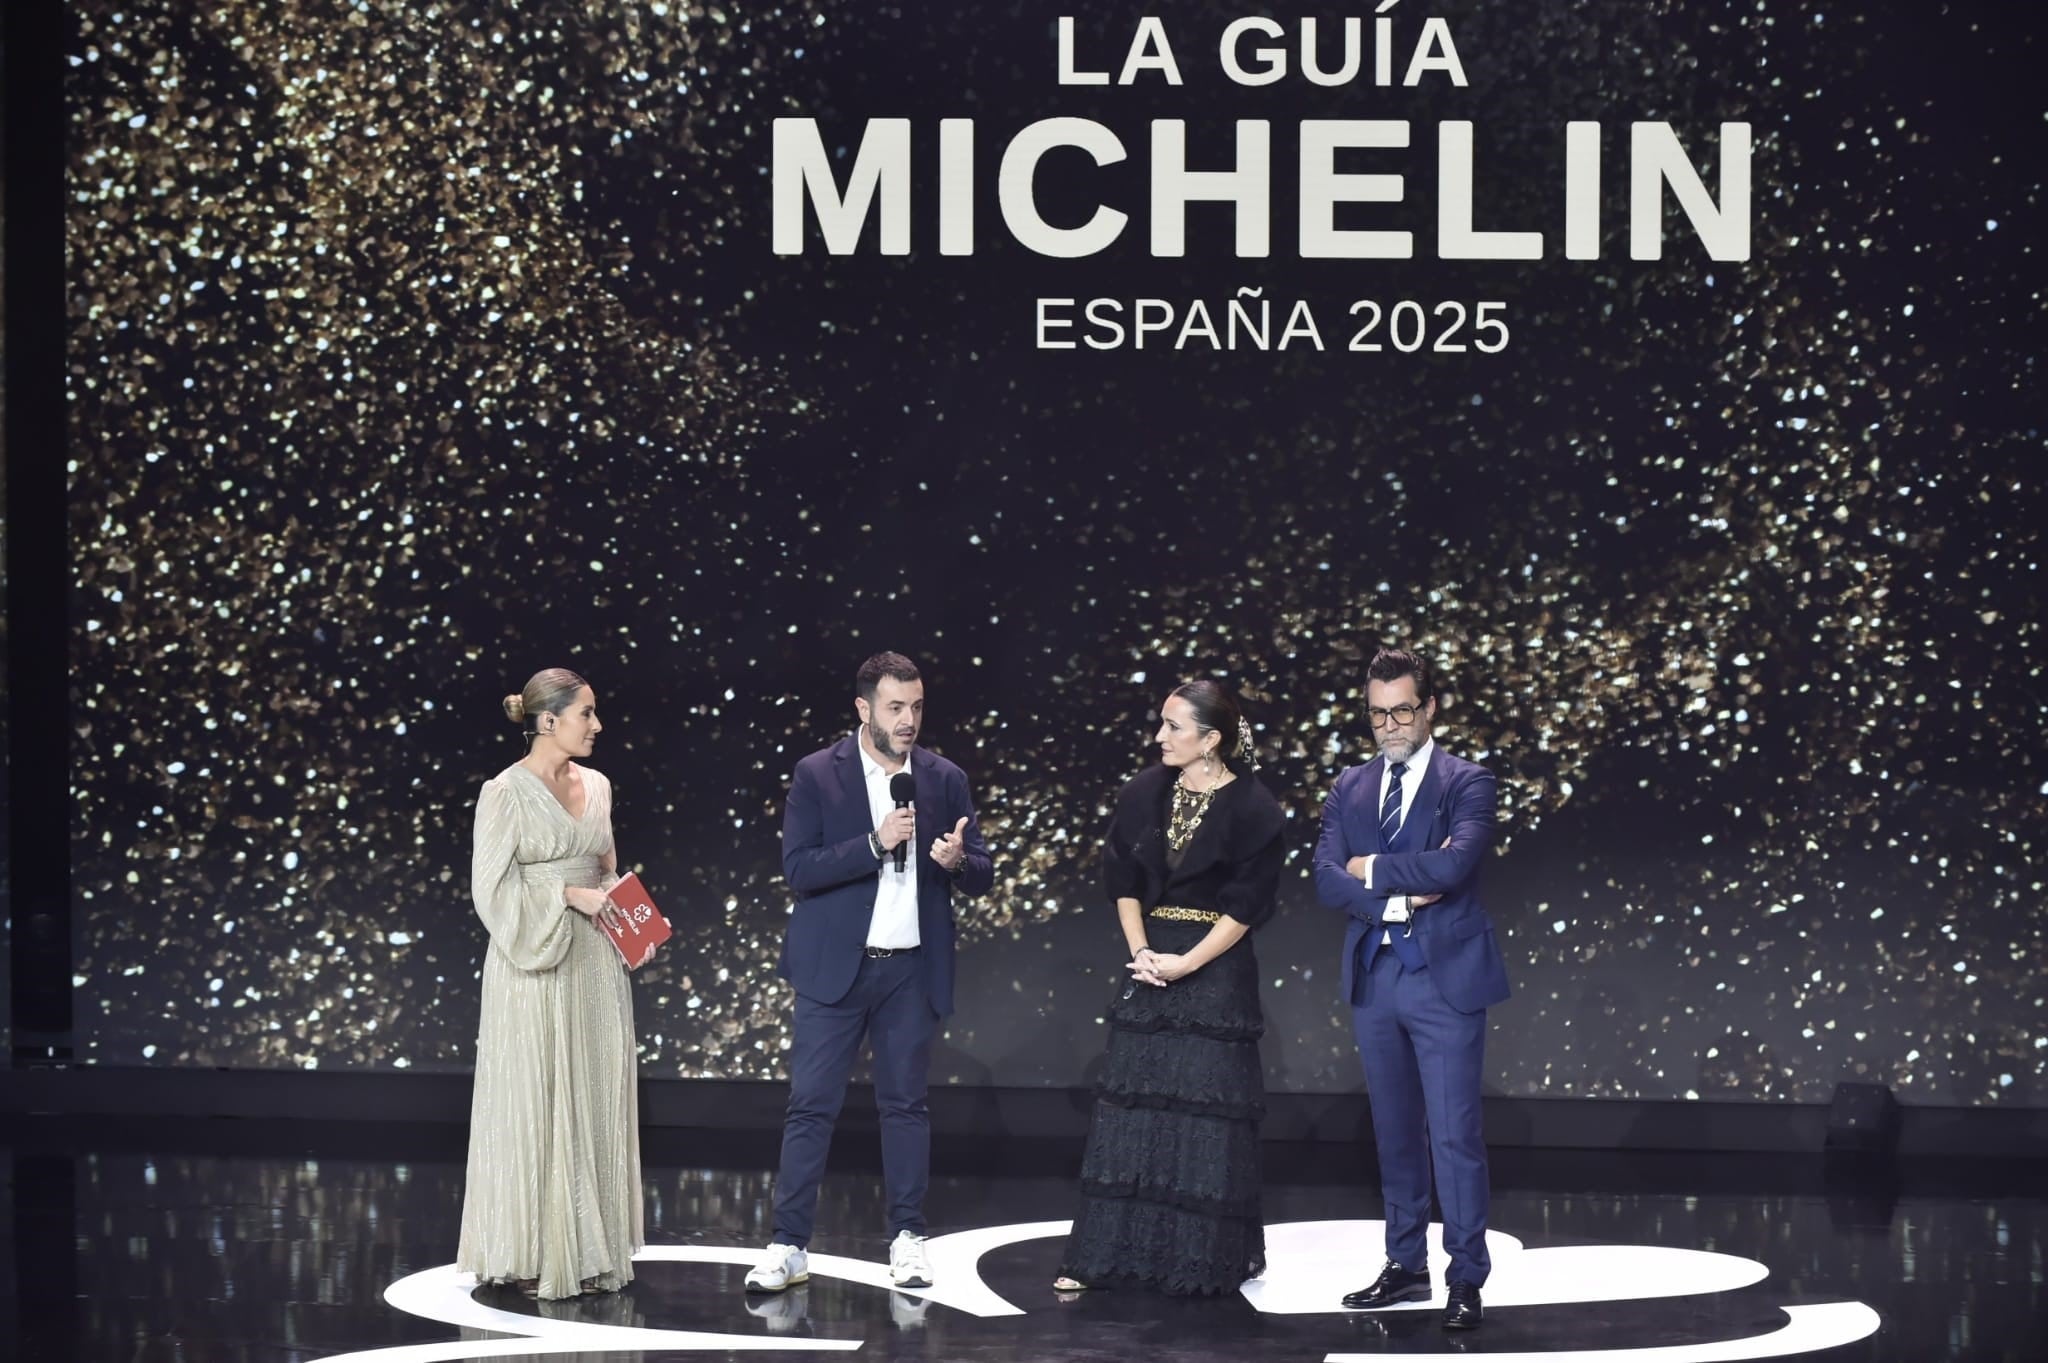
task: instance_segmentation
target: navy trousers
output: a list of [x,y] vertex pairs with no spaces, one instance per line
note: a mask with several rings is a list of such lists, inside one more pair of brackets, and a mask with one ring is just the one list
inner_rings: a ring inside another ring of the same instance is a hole
[[1426,1234],[1431,1206],[1431,1173],[1443,1215],[1443,1243],[1451,1261],[1446,1281],[1483,1285],[1491,1269],[1484,1237],[1489,1209],[1489,1184],[1480,1099],[1487,1015],[1454,1010],[1439,994],[1427,969],[1408,971],[1392,950],[1381,948],[1358,974],[1352,1017],[1367,1084],[1386,1213],[1386,1256],[1409,1271],[1427,1268]]
[[773,1242],[807,1248],[813,1231],[817,1201],[832,1134],[864,1038],[869,1041],[880,1126],[890,1235],[906,1230],[921,1236],[925,1229],[922,1209],[929,1182],[930,1132],[927,1098],[929,1062],[937,1021],[930,1004],[921,956],[911,951],[886,958],[863,957],[852,990],[837,1003],[825,1004],[797,994],[790,1060],[791,1082],[776,1189]]

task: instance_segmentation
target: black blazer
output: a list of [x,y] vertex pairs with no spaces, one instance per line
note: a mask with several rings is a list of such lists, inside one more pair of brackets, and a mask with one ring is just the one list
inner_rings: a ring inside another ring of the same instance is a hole
[[1276,800],[1255,776],[1244,775],[1217,791],[1176,867],[1168,865],[1166,835],[1177,769],[1160,764],[1133,777],[1120,791],[1104,851],[1104,887],[1110,899],[1136,898],[1146,911],[1163,904],[1222,912],[1249,927],[1258,927],[1273,914],[1284,856],[1281,833],[1285,817]]

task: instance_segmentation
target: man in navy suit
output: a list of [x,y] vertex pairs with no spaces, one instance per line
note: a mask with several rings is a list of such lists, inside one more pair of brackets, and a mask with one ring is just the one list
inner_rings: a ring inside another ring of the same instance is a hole
[[1381,649],[1367,669],[1369,712],[1381,755],[1340,775],[1326,800],[1314,865],[1318,897],[1325,906],[1348,914],[1341,983],[1350,1002],[1370,1100],[1386,1215],[1386,1265],[1374,1283],[1343,1298],[1345,1307],[1371,1309],[1433,1296],[1425,1240],[1430,1209],[1432,1167],[1449,1262],[1445,1328],[1472,1329],[1482,1321],[1480,1290],[1491,1267],[1485,1240],[1489,1194],[1480,1100],[1488,1008],[1510,996],[1504,963],[1478,892],[1479,871],[1495,827],[1496,781],[1485,769],[1437,748],[1430,733],[1437,705],[1427,665],[1410,652]]
[[[993,884],[993,868],[979,831],[966,777],[957,765],[916,746],[924,711],[924,684],[910,659],[889,651],[869,658],[856,673],[856,733],[800,761],[791,780],[783,831],[783,869],[796,900],[786,931],[779,969],[796,991],[790,1060],[791,1086],[778,1175],[772,1244],[745,1280],[748,1291],[775,1292],[808,1280],[807,1250],[831,1135],[864,1038],[869,1043],[881,1133],[894,1285],[919,1288],[931,1286],[922,1205],[929,1181],[928,1063],[937,1022],[953,1011],[954,953],[953,894],[984,894]],[[891,788],[906,771],[914,784],[914,804],[899,809]]]

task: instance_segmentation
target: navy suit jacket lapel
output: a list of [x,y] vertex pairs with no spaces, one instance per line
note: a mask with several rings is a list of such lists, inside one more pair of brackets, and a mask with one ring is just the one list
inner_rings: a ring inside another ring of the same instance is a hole
[[849,737],[841,742],[835,753],[835,761],[839,771],[843,796],[854,809],[858,810],[864,822],[868,817],[869,809],[863,758],[856,738]]
[[1436,808],[1444,785],[1444,762],[1441,750],[1433,753],[1414,798],[1409,804],[1407,816],[1395,836],[1396,851],[1411,852],[1428,850],[1432,845],[1429,839],[1434,830]]
[[1391,850],[1381,840],[1379,813],[1386,768],[1384,756],[1373,758],[1366,766],[1360,793],[1363,798],[1354,804],[1355,815],[1359,822],[1362,835],[1359,855],[1373,855]]
[[[929,848],[936,839],[951,832],[954,820],[947,817],[944,784],[934,763],[921,747],[914,749],[910,760],[916,788],[916,831],[913,837],[910,855],[920,858],[919,867],[936,871],[936,864],[929,861]],[[920,875],[920,891],[938,885],[936,877]]]

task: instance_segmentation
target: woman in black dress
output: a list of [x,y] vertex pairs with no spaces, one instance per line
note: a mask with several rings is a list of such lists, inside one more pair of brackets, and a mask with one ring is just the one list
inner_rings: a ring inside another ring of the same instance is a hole
[[1272,915],[1283,858],[1281,809],[1253,774],[1251,733],[1229,691],[1206,679],[1176,687],[1160,709],[1160,764],[1125,784],[1105,842],[1104,877],[1131,954],[1128,983],[1109,1011],[1109,1044],[1081,1174],[1083,1199],[1055,1286],[1061,1290],[1137,1283],[1177,1295],[1230,1292],[1265,1268],[1258,1123],[1265,1107],[1258,1041],[1264,1029],[1250,932]]

